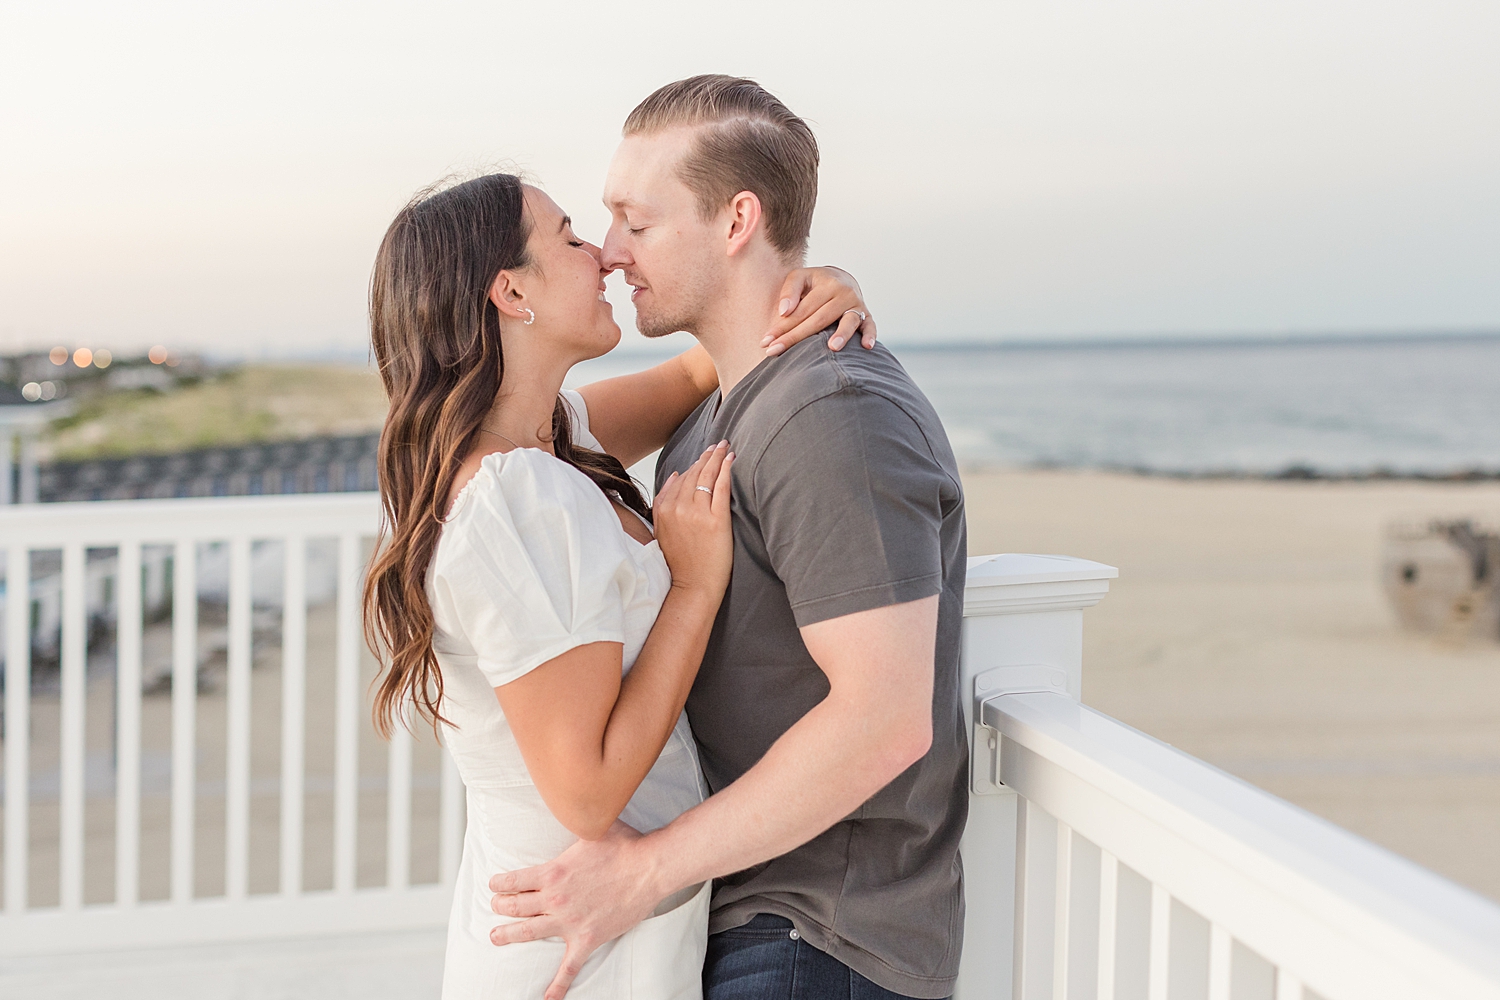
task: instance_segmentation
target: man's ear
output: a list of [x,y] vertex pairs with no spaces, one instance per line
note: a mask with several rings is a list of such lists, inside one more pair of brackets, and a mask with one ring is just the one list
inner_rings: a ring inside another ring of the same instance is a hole
[[749,191],[741,191],[730,200],[728,210],[727,254],[732,257],[744,251],[763,224],[762,206],[757,195]]
[[527,316],[525,294],[517,285],[515,276],[511,271],[503,270],[496,275],[489,292],[489,300],[494,304],[501,315],[515,319],[522,319]]

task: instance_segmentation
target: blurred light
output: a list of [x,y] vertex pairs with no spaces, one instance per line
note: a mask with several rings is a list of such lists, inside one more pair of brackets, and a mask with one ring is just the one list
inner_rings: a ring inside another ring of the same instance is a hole
[[73,360],[75,365],[80,368],[87,368],[92,362],[93,356],[93,352],[89,349],[85,347],[79,347],[73,354]]
[[102,369],[109,367],[112,361],[112,353],[107,349],[101,349],[93,354],[93,363],[97,368]]
[[169,355],[165,360],[165,364],[169,367],[176,367],[179,363],[179,358],[174,355]]
[[51,381],[45,381],[39,384],[39,395],[42,400],[53,400],[57,394],[57,386]]
[[26,401],[31,402],[39,400],[41,396],[41,386],[35,382],[28,382],[22,389],[22,393],[23,397]]
[[168,356],[168,351],[164,346],[158,345],[151,348],[148,353],[148,357],[151,363],[159,365],[165,362]]
[[63,365],[67,362],[69,355],[68,350],[64,347],[59,346],[53,348],[49,353],[49,359],[52,364],[59,366]]

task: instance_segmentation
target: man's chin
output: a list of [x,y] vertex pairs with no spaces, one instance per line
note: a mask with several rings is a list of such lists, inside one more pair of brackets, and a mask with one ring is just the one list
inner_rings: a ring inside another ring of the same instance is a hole
[[674,320],[663,321],[653,317],[644,317],[637,313],[636,322],[638,332],[644,337],[651,339],[663,337],[690,328],[686,321]]

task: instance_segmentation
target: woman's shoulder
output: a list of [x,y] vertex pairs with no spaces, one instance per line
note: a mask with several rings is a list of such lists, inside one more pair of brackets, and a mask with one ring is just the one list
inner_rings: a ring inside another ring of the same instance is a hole
[[449,525],[468,520],[492,518],[496,515],[506,515],[510,519],[553,511],[576,510],[581,506],[591,506],[595,497],[607,503],[601,492],[578,470],[541,449],[517,448],[507,452],[494,452],[484,456],[474,476],[460,489],[451,506],[446,520]]

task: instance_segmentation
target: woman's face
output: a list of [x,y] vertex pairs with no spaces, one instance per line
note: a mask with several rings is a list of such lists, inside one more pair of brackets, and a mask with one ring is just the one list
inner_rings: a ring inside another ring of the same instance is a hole
[[523,282],[526,304],[537,316],[532,329],[579,355],[579,359],[597,357],[613,349],[622,335],[605,295],[605,277],[609,272],[600,265],[600,248],[575,236],[570,219],[546,193],[527,185],[524,194],[526,210],[531,227],[527,248],[533,265]]

